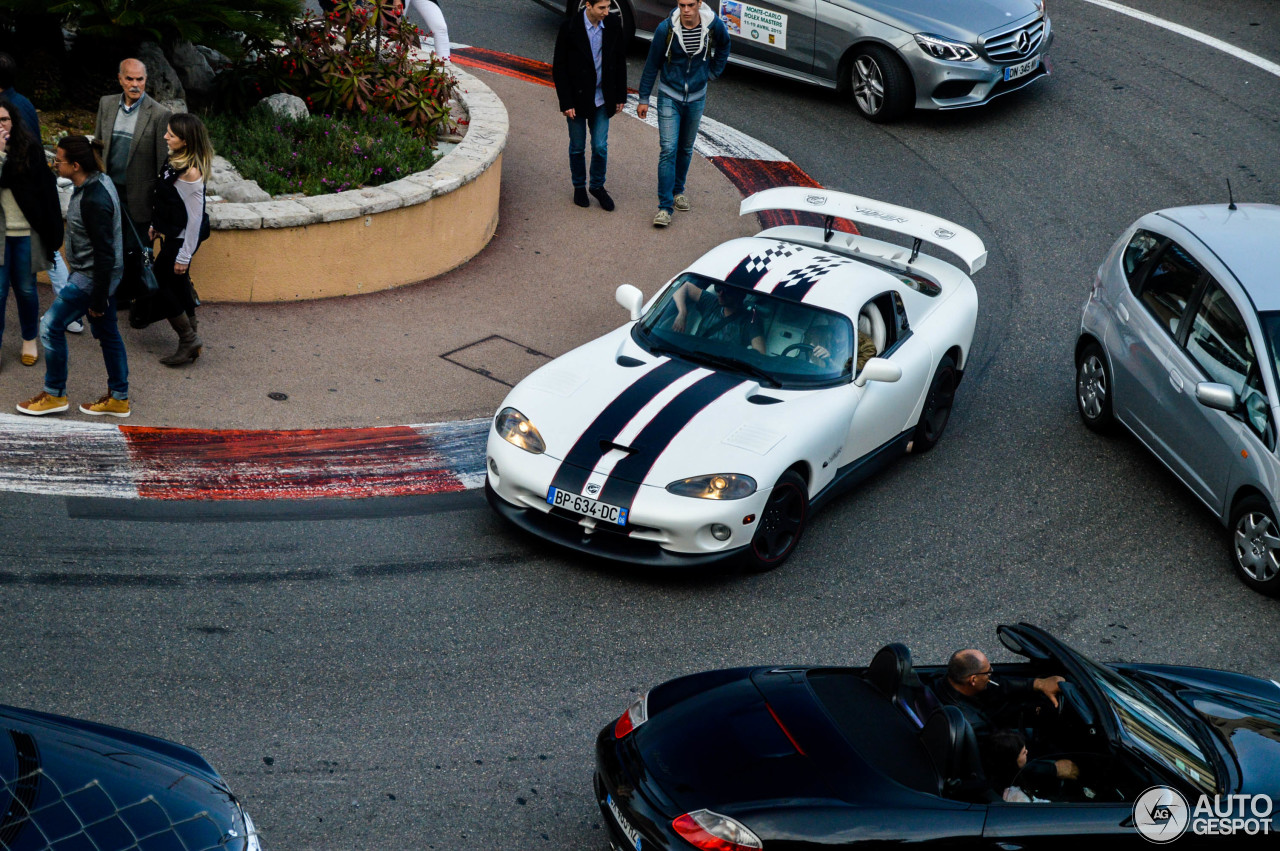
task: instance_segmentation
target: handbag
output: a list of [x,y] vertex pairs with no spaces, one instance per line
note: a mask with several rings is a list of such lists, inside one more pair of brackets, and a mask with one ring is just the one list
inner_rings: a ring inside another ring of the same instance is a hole
[[135,245],[125,254],[135,253],[134,270],[137,274],[137,283],[141,285],[133,295],[134,299],[140,299],[155,295],[159,289],[159,285],[153,270],[154,257],[152,247],[142,243],[131,220],[122,211],[122,217],[127,223]]

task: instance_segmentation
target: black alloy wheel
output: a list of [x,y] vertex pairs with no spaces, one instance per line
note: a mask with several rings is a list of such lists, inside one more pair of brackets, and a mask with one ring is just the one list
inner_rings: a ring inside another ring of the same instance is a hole
[[1243,499],[1232,514],[1231,526],[1231,558],[1239,579],[1247,586],[1258,592],[1271,596],[1280,596],[1280,526],[1268,501],[1263,497],[1255,495]]
[[871,44],[856,47],[850,66],[850,85],[855,106],[864,117],[875,123],[886,123],[894,121],[905,115],[912,106],[914,98],[914,85],[909,71],[900,58],[885,47]]
[[1112,403],[1112,383],[1105,354],[1097,343],[1090,343],[1083,349],[1078,360],[1076,375],[1076,402],[1081,419],[1088,428],[1098,433],[1107,434],[1113,432],[1114,422]]
[[794,471],[787,471],[777,481],[761,514],[752,541],[745,554],[745,567],[752,572],[769,571],[779,566],[791,555],[801,538],[806,524],[809,505],[807,486],[803,478]]
[[954,360],[949,354],[941,359],[932,381],[912,441],[914,453],[927,452],[935,446],[943,435],[953,407],[957,382],[957,373]]

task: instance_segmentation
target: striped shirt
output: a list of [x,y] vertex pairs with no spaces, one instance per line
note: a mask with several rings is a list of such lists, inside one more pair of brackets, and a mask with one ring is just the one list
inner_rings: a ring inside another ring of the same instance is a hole
[[682,24],[680,28],[682,46],[686,54],[691,56],[696,53],[701,43],[703,25],[700,23],[692,28],[684,28]]

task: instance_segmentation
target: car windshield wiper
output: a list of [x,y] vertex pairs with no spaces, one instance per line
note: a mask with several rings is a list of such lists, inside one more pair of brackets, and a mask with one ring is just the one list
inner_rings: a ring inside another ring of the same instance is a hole
[[771,387],[781,387],[781,383],[768,372],[758,367],[735,358],[703,352],[692,352],[684,354],[688,358],[731,371],[740,371],[745,372]]

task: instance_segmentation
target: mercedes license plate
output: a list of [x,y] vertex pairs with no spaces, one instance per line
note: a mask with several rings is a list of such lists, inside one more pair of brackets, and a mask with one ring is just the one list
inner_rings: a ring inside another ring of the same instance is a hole
[[1004,81],[1010,81],[1025,76],[1038,68],[1040,63],[1040,57],[1038,56],[1031,59],[1004,69]]
[[636,829],[632,827],[622,814],[610,794],[606,799],[607,805],[618,824],[622,832],[632,844],[636,851],[642,851],[642,838],[640,834]]
[[625,526],[627,521],[627,509],[613,505],[582,495],[576,494],[550,486],[547,501],[550,505],[620,526]]

